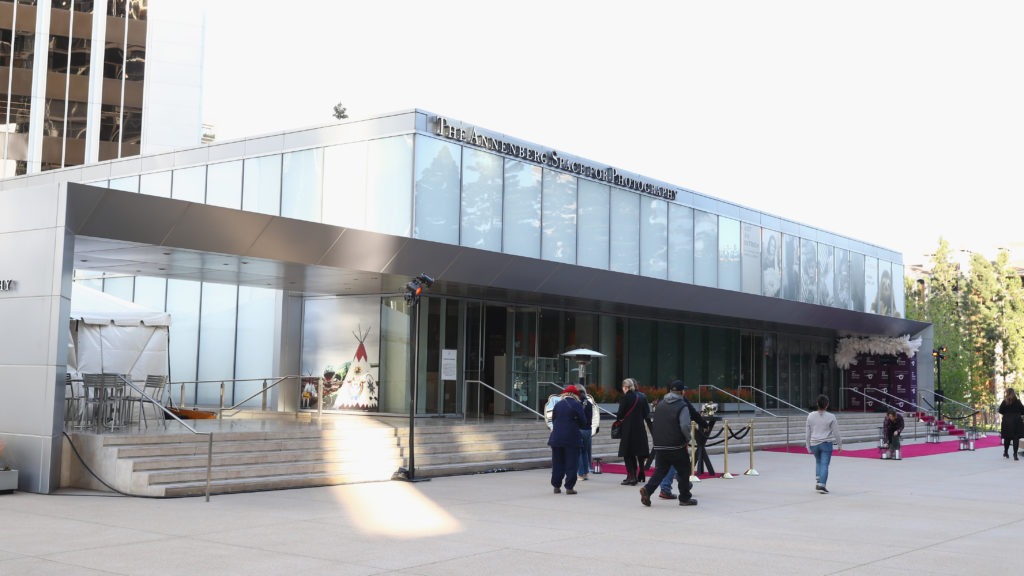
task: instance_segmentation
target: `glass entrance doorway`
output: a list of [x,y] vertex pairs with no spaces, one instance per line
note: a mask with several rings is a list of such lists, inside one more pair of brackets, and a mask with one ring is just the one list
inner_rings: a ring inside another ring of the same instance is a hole
[[774,336],[758,333],[741,333],[741,347],[740,384],[742,388],[752,388],[751,401],[759,406],[770,410],[779,408],[776,369],[777,364],[773,348]]

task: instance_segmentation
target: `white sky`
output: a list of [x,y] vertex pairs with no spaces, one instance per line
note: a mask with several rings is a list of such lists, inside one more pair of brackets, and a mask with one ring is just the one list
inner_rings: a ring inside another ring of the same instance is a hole
[[816,0],[662,1],[465,1],[211,0],[207,18],[205,121],[214,124],[220,140],[332,122],[332,105],[343,101],[351,118],[419,108],[716,197],[903,252],[907,264],[923,262],[943,235],[955,247],[990,253],[995,246],[1013,247],[1015,260],[1024,257],[1024,235],[1017,230],[1024,188],[1024,1],[869,0],[842,2]]

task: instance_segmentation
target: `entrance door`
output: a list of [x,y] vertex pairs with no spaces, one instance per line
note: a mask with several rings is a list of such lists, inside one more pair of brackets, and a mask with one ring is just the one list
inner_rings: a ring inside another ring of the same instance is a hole
[[470,417],[481,417],[495,415],[496,399],[492,390],[479,382],[501,390],[508,380],[509,366],[507,362],[506,344],[507,312],[506,307],[485,304],[478,302],[467,302],[465,314],[465,414]]
[[777,388],[774,377],[769,376],[774,372],[768,368],[774,366],[770,349],[771,337],[758,333],[742,333],[741,338],[741,386],[755,389],[751,400],[759,406],[770,410],[778,407],[778,403],[775,399]]

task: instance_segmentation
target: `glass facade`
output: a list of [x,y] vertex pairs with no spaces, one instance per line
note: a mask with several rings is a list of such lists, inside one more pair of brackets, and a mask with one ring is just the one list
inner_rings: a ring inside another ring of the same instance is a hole
[[[763,217],[727,216],[669,199],[420,133],[386,137],[242,158],[216,164],[176,167],[108,181],[108,187],[491,251],[793,301],[901,317],[903,266],[847,248],[852,242]],[[592,347],[608,354],[589,374],[589,382],[612,387],[629,375],[645,385],[662,385],[679,376],[690,383],[731,389],[749,385],[799,404],[810,402],[826,378],[828,387],[836,385],[832,374],[822,375],[813,360],[831,348],[831,338],[706,325],[706,320],[634,318],[561,309],[522,308],[506,303],[430,295],[423,299],[419,319],[420,362],[415,371],[423,385],[418,412],[445,414],[464,412],[514,413],[522,407],[467,382],[482,380],[530,405],[541,398],[545,382],[572,382],[574,366],[559,354],[571,347]],[[175,319],[171,329],[171,381],[259,377],[271,374],[281,305],[279,291],[173,280],[135,278],[133,295],[131,279],[106,278],[105,289],[170,311]],[[301,373],[319,374],[325,367],[345,362],[351,330],[336,330],[339,324],[373,328],[368,338],[381,412],[400,412],[407,406],[410,348],[410,307],[400,298],[384,294],[359,297],[303,298]],[[457,353],[459,377],[453,381],[440,377],[443,352]],[[216,404],[211,387],[185,389],[186,400]],[[254,392],[256,384],[237,383],[225,402]]]

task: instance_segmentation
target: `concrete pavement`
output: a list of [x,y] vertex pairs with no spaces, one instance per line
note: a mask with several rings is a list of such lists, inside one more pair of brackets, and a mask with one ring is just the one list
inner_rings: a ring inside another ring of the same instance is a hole
[[[700,506],[684,507],[655,497],[651,508],[642,507],[637,488],[620,486],[621,475],[601,474],[578,484],[579,495],[552,494],[548,469],[432,479],[426,482],[390,482],[217,496],[210,498],[146,499],[82,492],[41,495],[18,493],[0,496],[0,575],[278,575],[351,575],[556,574],[563,575],[850,574],[879,575],[1002,574],[1012,570],[1024,529],[1024,504],[1019,497],[1024,461],[1004,460],[998,448],[892,461],[833,457],[827,496],[814,491],[814,459],[806,453],[755,452],[756,476],[744,476],[750,462],[746,454],[732,456],[729,470],[736,478],[703,480],[693,489]],[[712,459],[721,472],[721,455]]]

